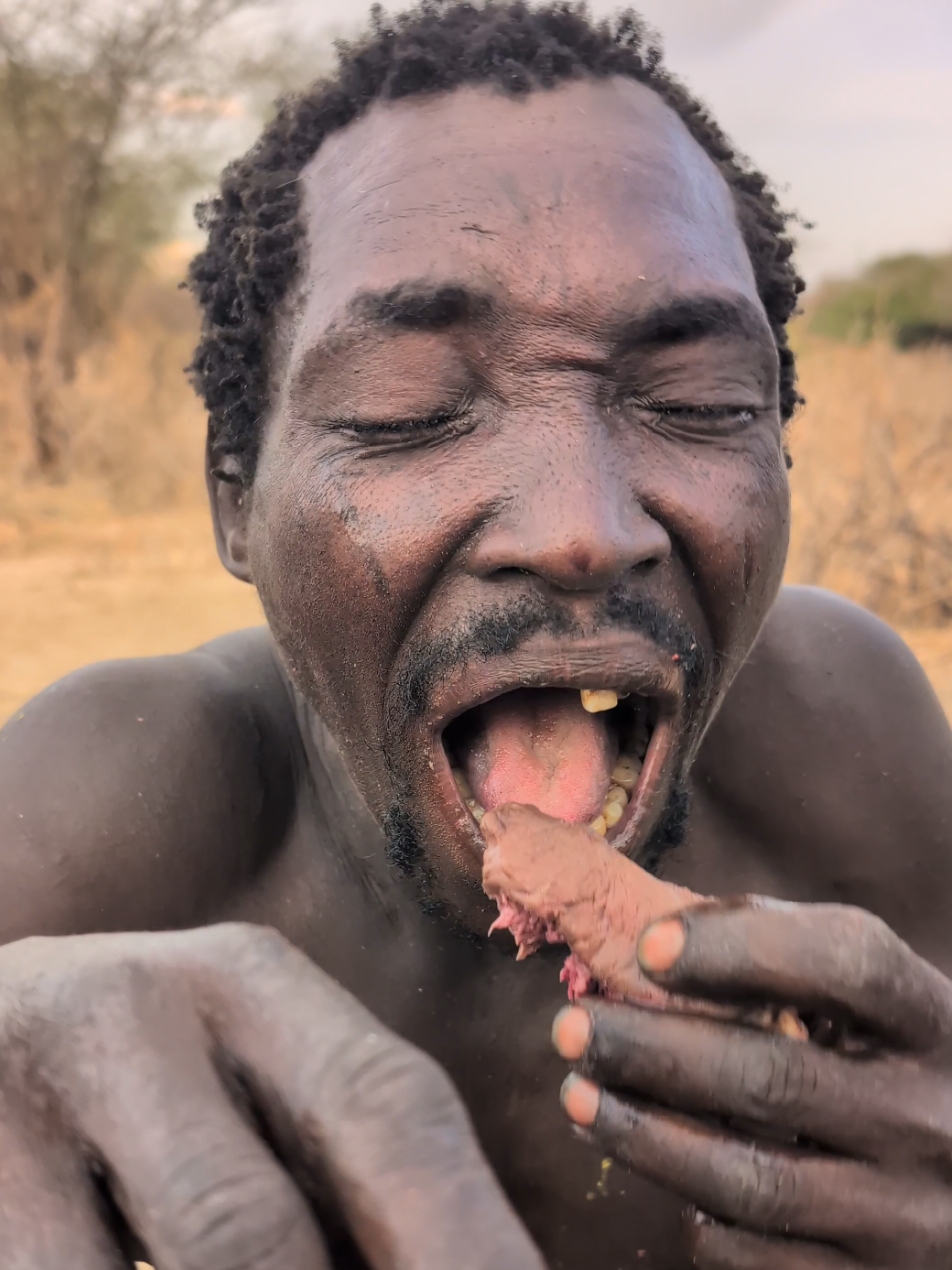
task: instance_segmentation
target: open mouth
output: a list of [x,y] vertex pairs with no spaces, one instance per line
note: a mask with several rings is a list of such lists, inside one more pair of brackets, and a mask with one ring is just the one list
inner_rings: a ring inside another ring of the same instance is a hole
[[621,846],[628,837],[650,772],[660,776],[662,732],[671,731],[659,727],[661,712],[658,698],[606,689],[559,687],[519,687],[470,708],[451,721],[442,732],[443,747],[459,796],[477,825],[487,811],[511,802],[529,805],[563,821],[588,824],[594,832]]

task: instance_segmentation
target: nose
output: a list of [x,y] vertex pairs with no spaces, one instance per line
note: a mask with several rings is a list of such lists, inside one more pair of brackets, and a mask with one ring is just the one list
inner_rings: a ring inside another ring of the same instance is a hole
[[643,506],[615,472],[600,465],[587,472],[578,471],[576,455],[576,471],[543,473],[529,488],[509,495],[500,513],[487,524],[470,559],[470,569],[484,579],[498,578],[513,571],[537,576],[551,586],[565,591],[599,591],[636,574],[646,575],[669,559],[673,548],[667,530]]

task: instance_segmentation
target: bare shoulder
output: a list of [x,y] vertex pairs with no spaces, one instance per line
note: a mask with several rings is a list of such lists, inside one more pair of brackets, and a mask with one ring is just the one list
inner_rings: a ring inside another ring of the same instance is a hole
[[952,730],[923,670],[901,637],[872,614],[833,594],[812,588],[785,588],[707,736],[695,771],[699,787],[787,880],[792,896],[858,903],[879,913],[924,951],[948,963],[950,956],[947,914],[952,903]]
[[48,688],[16,714],[0,732],[0,942],[29,933],[55,933],[189,925],[201,921],[208,907],[252,867],[269,789],[281,767],[281,681],[265,630],[240,632],[183,655],[102,663],[80,670]]
[[842,759],[844,744],[855,741],[860,748],[853,756],[868,763],[887,754],[926,763],[926,769],[947,777],[952,748],[952,732],[938,699],[916,657],[895,630],[867,610],[831,592],[809,587],[788,587],[783,590],[725,704],[722,723],[727,729],[740,725],[747,734],[753,725],[775,734],[777,721],[804,728],[810,734],[810,746],[818,761],[835,752]]

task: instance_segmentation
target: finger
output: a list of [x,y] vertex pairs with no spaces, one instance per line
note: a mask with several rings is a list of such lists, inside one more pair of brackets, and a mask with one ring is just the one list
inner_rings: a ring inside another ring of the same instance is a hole
[[947,1143],[949,1126],[914,1072],[903,1082],[903,1066],[868,1060],[858,1064],[836,1053],[774,1034],[736,1027],[699,1018],[592,1000],[562,1011],[553,1030],[557,1049],[597,1085],[630,1093],[644,1100],[684,1111],[730,1117],[816,1141],[856,1156],[877,1159],[884,1140],[901,1127],[905,1140],[922,1150]]
[[836,905],[796,905],[760,900],[750,904],[703,906],[650,926],[639,943],[639,962],[644,972],[669,991],[719,1000],[778,1001],[795,1005],[807,1012],[847,1016],[880,1035],[912,1049],[927,1050],[952,1031],[952,984],[935,968],[918,956],[879,919],[860,909]]
[[952,1248],[952,1211],[943,1190],[914,1177],[888,1177],[867,1164],[762,1146],[713,1130],[680,1116],[639,1107],[595,1087],[581,1077],[570,1077],[562,1096],[567,1111],[577,1124],[588,1125],[599,1147],[649,1179],[684,1196],[704,1212],[759,1233],[786,1236],[836,1245],[860,1255],[894,1249]]
[[186,1008],[178,984],[153,978],[130,1012],[127,993],[100,1028],[78,1032],[71,1046],[69,1100],[79,1131],[103,1162],[114,1201],[145,1246],[149,1262],[168,1270],[330,1270],[330,1263],[306,1199],[228,1097],[209,1055],[209,1041],[194,1010]]
[[64,1149],[45,1148],[35,1132],[28,1135],[7,1123],[0,1127],[0,1262],[5,1270],[42,1270],[75,1266],[87,1270],[123,1270],[128,1264],[100,1215],[100,1201],[92,1179],[77,1149],[74,1154]]
[[503,1265],[512,1270],[542,1270],[542,1261],[479,1149],[469,1118],[448,1077],[435,1062],[388,1031],[349,994],[277,935],[262,931],[250,941],[246,927],[235,934],[230,976],[209,978],[206,1009],[222,1048],[232,1059],[261,1110],[284,1158],[297,1163],[303,1185],[328,1177],[364,1256],[376,1270],[397,1266],[421,1270],[488,1270]]
[[699,1270],[806,1270],[861,1270],[860,1263],[851,1257],[833,1249],[793,1240],[769,1238],[717,1223],[708,1217],[694,1214],[687,1219],[688,1231],[687,1244],[692,1266]]

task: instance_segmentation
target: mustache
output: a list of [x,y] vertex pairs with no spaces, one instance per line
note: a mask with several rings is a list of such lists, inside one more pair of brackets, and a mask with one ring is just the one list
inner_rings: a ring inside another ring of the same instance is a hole
[[[563,638],[579,638],[586,632],[566,608],[535,592],[508,604],[494,606],[473,617],[467,624],[438,638],[421,642],[397,675],[388,712],[390,726],[416,719],[423,714],[437,684],[450,672],[473,661],[511,653],[536,634],[544,633]],[[691,625],[647,597],[630,595],[620,586],[609,590],[595,614],[595,634],[610,629],[632,630],[642,634],[680,661],[689,700],[696,696],[707,678],[707,658]]]

